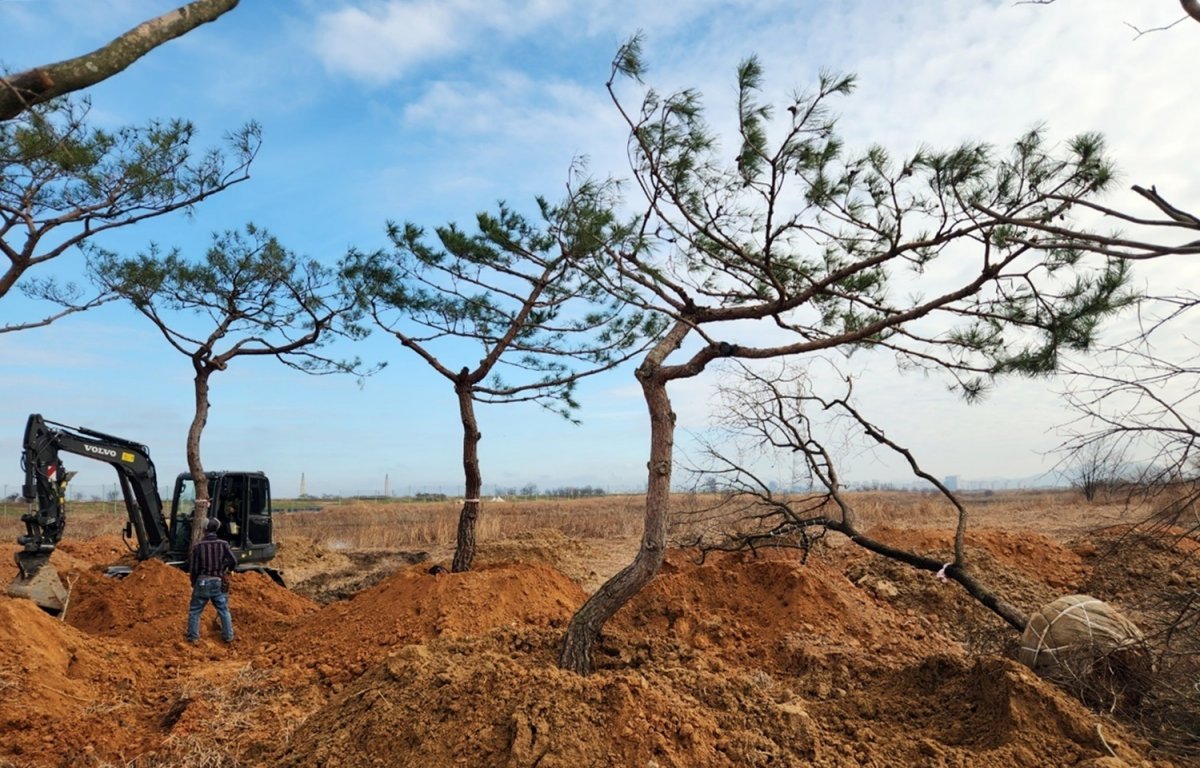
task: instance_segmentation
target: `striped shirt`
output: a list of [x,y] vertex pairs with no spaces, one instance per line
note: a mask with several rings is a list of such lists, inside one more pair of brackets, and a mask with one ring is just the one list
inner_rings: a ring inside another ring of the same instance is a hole
[[233,569],[238,563],[237,559],[228,543],[218,538],[215,533],[207,533],[202,540],[193,545],[189,563],[189,571],[192,583],[203,577],[220,577],[228,570]]

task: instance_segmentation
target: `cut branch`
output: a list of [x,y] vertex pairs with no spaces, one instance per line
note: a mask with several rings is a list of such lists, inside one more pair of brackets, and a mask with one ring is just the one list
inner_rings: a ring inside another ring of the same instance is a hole
[[81,56],[47,65],[35,67],[0,80],[0,120],[12,120],[31,106],[71,92],[81,90],[118,74],[153,49],[223,15],[238,4],[238,0],[196,0],[186,5],[140,24],[100,48]]

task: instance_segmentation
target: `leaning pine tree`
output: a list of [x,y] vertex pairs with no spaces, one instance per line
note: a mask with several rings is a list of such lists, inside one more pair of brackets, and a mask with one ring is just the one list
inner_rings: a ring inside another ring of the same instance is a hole
[[618,93],[618,80],[640,85],[644,72],[639,39],[620,48],[607,89],[628,128],[632,172],[642,196],[635,249],[607,250],[613,289],[640,296],[644,308],[670,318],[668,329],[635,370],[648,407],[651,429],[643,539],[636,559],[596,591],[571,619],[561,650],[560,665],[584,675],[591,671],[594,649],[604,624],[657,573],[663,561],[673,460],[674,416],[668,390],[671,382],[699,375],[720,358],[802,360],[814,354],[869,348],[891,354],[899,366],[944,371],[967,398],[975,398],[1002,374],[1040,375],[1055,371],[1061,350],[1089,348],[1101,321],[1130,302],[1128,262],[1076,246],[1077,238],[1055,238],[1048,244],[1032,232],[1051,222],[1062,232],[1079,232],[1075,205],[1108,187],[1114,176],[1099,135],[1081,135],[1059,148],[1049,146],[1041,129],[1022,135],[1006,153],[980,142],[896,157],[878,145],[850,154],[837,135],[827,102],[853,90],[853,77],[822,74],[815,91],[795,96],[780,114],[759,100],[762,70],[753,57],[737,68],[737,142],[725,157],[693,90],[665,95],[642,89],[639,107],[629,110]]

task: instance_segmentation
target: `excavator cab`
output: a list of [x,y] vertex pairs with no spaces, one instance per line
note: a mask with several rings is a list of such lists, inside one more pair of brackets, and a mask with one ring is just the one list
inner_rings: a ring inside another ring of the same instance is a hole
[[[221,523],[217,535],[228,542],[239,559],[239,570],[249,570],[274,558],[276,546],[273,540],[273,527],[269,479],[261,472],[207,472],[210,504],[208,516],[217,518]],[[184,560],[193,535],[196,492],[195,483],[190,473],[182,473],[176,479],[172,501],[169,528],[171,535],[170,559]]]

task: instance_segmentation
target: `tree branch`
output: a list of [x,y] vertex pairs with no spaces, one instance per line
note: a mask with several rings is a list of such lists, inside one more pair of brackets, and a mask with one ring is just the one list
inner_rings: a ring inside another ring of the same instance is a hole
[[223,15],[238,4],[238,0],[196,0],[187,5],[142,23],[98,49],[78,57],[43,66],[35,67],[0,80],[0,121],[13,119],[31,106],[70,92],[81,90],[118,74],[153,49]]
[[[1135,39],[1152,32],[1164,31],[1173,27],[1190,17],[1200,23],[1200,0],[1180,0],[1180,4],[1187,15],[1169,24],[1144,30],[1128,22],[1124,23],[1137,33]],[[1032,4],[1039,5],[1051,5],[1057,0],[1019,0],[1016,5]]]

